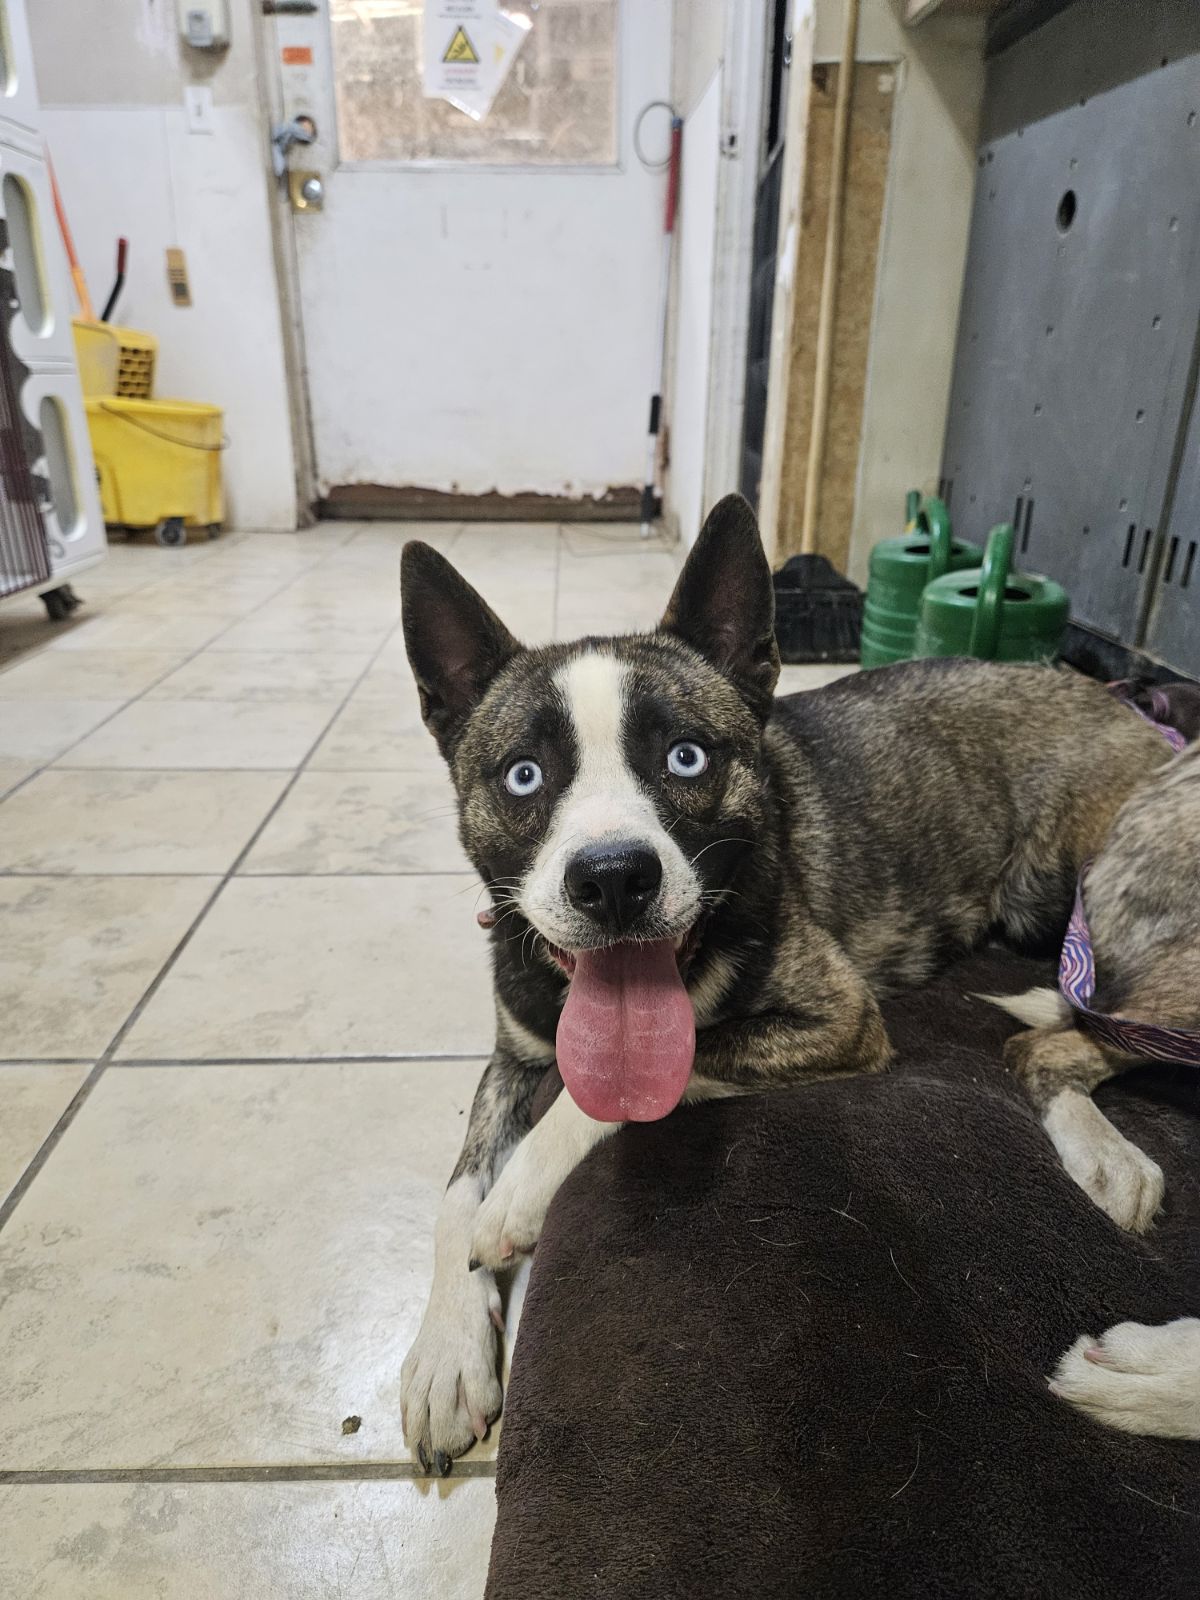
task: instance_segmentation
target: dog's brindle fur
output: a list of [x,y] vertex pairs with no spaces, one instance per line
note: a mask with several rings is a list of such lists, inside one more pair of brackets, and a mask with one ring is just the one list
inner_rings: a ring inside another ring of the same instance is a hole
[[[1104,1014],[1200,1031],[1200,745],[1194,742],[1127,799],[1086,879],[1084,897],[1097,976],[1093,1007]],[[1076,1024],[1073,1012],[1057,991],[1036,990],[1005,1005],[1017,1015],[1041,1024],[1007,1041],[1006,1060],[1022,1079],[1070,1176],[1122,1227],[1142,1232],[1152,1221],[1164,1193],[1162,1169],[1109,1122],[1090,1097],[1096,1085],[1139,1064],[1139,1059],[1100,1044]],[[1137,1434],[1200,1440],[1200,1318],[1182,1317],[1159,1327],[1125,1321],[1098,1337],[1083,1334],[1061,1358],[1051,1384],[1053,1391],[1106,1425]]]
[[[1194,1030],[1200,1028],[1200,744],[1193,743],[1127,799],[1088,874],[1084,894],[1097,978],[1092,1007],[1101,1013]],[[1089,1097],[1098,1084],[1140,1063],[1139,1059],[1102,1044],[1075,1024],[1074,1013],[1058,991],[1038,990],[1003,1003],[1014,1015],[1038,1025],[1006,1042],[1006,1061],[1022,1080],[1071,1176],[1121,1227],[1140,1232],[1149,1227],[1163,1196],[1163,1173],[1153,1161],[1118,1132]]]
[[[494,1271],[534,1245],[549,1201],[567,1171],[615,1125],[590,1122],[564,1093],[528,1135],[532,1094],[551,1061],[567,980],[548,952],[558,925],[530,914],[531,880],[546,878],[541,847],[584,759],[587,719],[562,690],[572,671],[614,686],[618,772],[696,882],[703,937],[686,978],[698,1025],[693,1093],[730,1093],[885,1067],[890,1052],[876,997],[923,979],[993,929],[1023,944],[1061,937],[1080,864],[1097,849],[1123,799],[1167,753],[1159,736],[1096,685],[1065,671],[956,661],[922,662],[876,671],[773,703],[777,668],[771,579],[750,507],[734,496],[717,506],[699,536],[656,634],[524,650],[446,560],[419,543],[406,547],[402,571],[404,630],[425,718],[449,765],[459,798],[462,840],[497,907],[492,943],[498,1041],[475,1098],[465,1144],[438,1219],[434,1283],[424,1323],[402,1373],[405,1433],[422,1465],[443,1471],[500,1410],[493,1323],[501,1325]],[[663,766],[669,744],[695,738],[711,755],[700,783],[671,781]],[[504,787],[507,765],[524,757],[540,763],[546,782],[533,799],[516,800]]]

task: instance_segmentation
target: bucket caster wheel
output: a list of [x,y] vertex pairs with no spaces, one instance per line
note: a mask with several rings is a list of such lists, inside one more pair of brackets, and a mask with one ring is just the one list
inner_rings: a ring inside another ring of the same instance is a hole
[[41,597],[49,619],[55,622],[66,620],[83,602],[67,584],[42,593]]
[[218,539],[221,535],[222,527],[221,523],[210,523],[207,528],[208,539],[211,541]]
[[156,527],[154,535],[156,543],[160,546],[174,548],[185,545],[187,538],[186,526],[183,519],[179,517],[164,518]]

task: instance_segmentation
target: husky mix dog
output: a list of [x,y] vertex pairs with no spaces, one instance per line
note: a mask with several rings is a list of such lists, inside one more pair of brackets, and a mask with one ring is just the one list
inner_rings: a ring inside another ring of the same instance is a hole
[[[402,561],[403,624],[424,718],[448,764],[458,796],[462,842],[492,897],[496,1041],[436,1225],[434,1282],[424,1320],[401,1373],[405,1435],[422,1466],[444,1472],[500,1412],[496,1332],[502,1325],[495,1273],[534,1247],[554,1191],[585,1154],[624,1122],[662,1118],[685,1096],[760,1090],[823,1076],[883,1069],[891,1053],[877,997],[919,982],[993,930],[1021,943],[1062,937],[1081,864],[1096,853],[1124,799],[1169,754],[1159,734],[1093,683],[1065,671],[958,661],[919,662],[871,672],[777,701],[772,579],[751,508],[735,495],[715,507],[690,554],[656,632],[524,649],[469,584],[431,547],[408,544]],[[555,1061],[567,1088],[530,1132],[533,1091]]]
[[[1139,1232],[1148,1228],[1164,1194],[1162,1170],[1113,1126],[1090,1098],[1096,1085],[1146,1060],[1147,1053],[1200,1066],[1200,743],[1192,743],[1126,800],[1099,855],[1089,869],[1082,892],[1097,984],[1086,1017],[1081,1017],[1057,990],[1043,989],[997,1003],[1034,1027],[1008,1040],[1005,1057],[1025,1085],[1069,1174],[1118,1225]],[[1097,1340],[1083,1335],[1064,1356],[1051,1384],[1056,1392],[1111,1425],[1131,1432],[1200,1439],[1200,1318],[1181,1318],[1160,1328],[1123,1322]],[[1100,1032],[1089,1018],[1102,1017]]]

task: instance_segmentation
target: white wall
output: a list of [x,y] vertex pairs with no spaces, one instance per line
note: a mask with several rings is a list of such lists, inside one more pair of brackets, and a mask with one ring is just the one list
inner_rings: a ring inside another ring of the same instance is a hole
[[675,280],[676,305],[673,378],[669,386],[671,508],[684,542],[690,545],[697,536],[706,510],[705,495],[714,304],[714,280],[719,171],[722,73],[718,67],[685,123],[680,206],[676,238],[678,258]]
[[[157,393],[221,404],[231,445],[224,457],[228,523],[241,527],[292,528],[296,517],[294,469],[278,295],[270,231],[269,194],[253,45],[251,0],[232,0],[233,46],[216,59],[189,50],[178,41],[173,0],[33,0],[29,14],[46,134],[78,250],[98,313],[111,285],[117,235],[130,238],[129,276],[114,318],[160,339]],[[183,87],[197,81],[213,89],[215,133],[188,134],[183,111]],[[171,246],[186,252],[193,305],[177,308],[168,295],[164,252]]]
[[[888,184],[881,235],[848,575],[863,584],[871,545],[901,528],[904,490],[911,487],[935,488],[939,473],[974,185],[978,120],[983,91],[982,18],[938,16],[915,30],[902,27],[897,8],[901,0],[863,0],[856,59],[899,62]],[[842,0],[817,0],[815,60],[840,60],[844,11]]]
[[682,116],[688,116],[705,93],[714,71],[722,59],[728,14],[733,0],[674,0],[672,55],[672,100]]

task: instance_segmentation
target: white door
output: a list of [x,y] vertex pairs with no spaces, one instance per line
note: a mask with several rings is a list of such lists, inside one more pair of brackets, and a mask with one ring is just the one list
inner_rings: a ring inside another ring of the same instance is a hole
[[[350,513],[363,496],[416,515],[443,496],[468,499],[525,494],[579,499],[635,489],[643,473],[648,400],[656,385],[656,309],[662,241],[663,173],[645,167],[634,152],[633,130],[640,109],[670,93],[671,0],[553,0],[503,6],[532,24],[489,116],[477,122],[444,101],[421,95],[422,0],[322,0],[315,15],[278,17],[275,29],[285,113],[315,120],[316,141],[291,153],[292,167],[316,169],[324,181],[324,208],[293,215],[319,499]],[[652,161],[666,135],[664,113],[646,119],[644,155]]]

